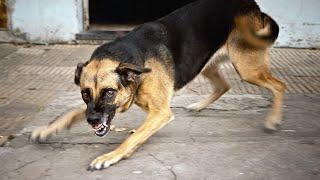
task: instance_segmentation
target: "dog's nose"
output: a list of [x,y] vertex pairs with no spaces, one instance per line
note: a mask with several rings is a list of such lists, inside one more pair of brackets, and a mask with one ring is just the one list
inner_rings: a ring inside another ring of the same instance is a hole
[[88,123],[92,125],[95,125],[100,123],[101,116],[97,115],[98,114],[94,114],[87,117],[87,119]]

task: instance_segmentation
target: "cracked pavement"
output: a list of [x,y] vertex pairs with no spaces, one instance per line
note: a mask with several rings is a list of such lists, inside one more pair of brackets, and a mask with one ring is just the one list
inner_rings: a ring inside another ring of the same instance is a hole
[[0,44],[0,163],[0,179],[118,179],[170,179],[277,179],[281,180],[320,179],[320,173],[320,67],[320,50],[296,49],[272,49],[272,72],[287,83],[288,87],[284,105],[284,122],[279,131],[272,134],[264,132],[263,123],[271,102],[270,94],[266,91],[241,81],[229,64],[225,64],[222,70],[233,89],[202,112],[190,112],[183,107],[205,97],[210,91],[208,83],[201,76],[177,93],[171,105],[176,118],[151,138],[130,158],[101,171],[89,172],[85,170],[93,159],[102,154],[114,150],[129,134],[129,130],[137,128],[146,115],[136,105],[127,112],[116,116],[112,123],[117,127],[126,127],[127,131],[117,132],[113,131],[103,138],[96,137],[92,130],[84,121],[74,126],[71,130],[54,135],[46,142],[38,144],[29,141],[28,137],[34,128],[45,125],[71,109],[82,104],[78,89],[72,82],[75,65],[79,62],[87,60],[96,46],[91,45],[17,46],[9,44]]

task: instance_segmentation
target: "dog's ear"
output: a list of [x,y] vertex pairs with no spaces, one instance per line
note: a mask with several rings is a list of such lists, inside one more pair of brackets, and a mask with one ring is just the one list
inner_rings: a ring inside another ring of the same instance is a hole
[[120,63],[116,71],[120,76],[121,80],[121,83],[125,86],[131,83],[136,81],[142,73],[147,73],[151,71],[151,69],[147,68],[141,67],[137,65],[126,63]]
[[76,71],[75,69],[74,83],[79,86],[80,84],[80,79],[83,68],[85,65],[85,63],[78,63],[77,66]]

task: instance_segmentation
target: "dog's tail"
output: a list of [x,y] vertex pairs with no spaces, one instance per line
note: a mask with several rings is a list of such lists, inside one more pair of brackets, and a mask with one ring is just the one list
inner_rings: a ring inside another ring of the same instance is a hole
[[252,32],[255,37],[260,40],[267,41],[270,45],[274,43],[278,36],[279,32],[279,27],[277,23],[276,23],[274,19],[273,19],[265,13],[261,12],[261,17],[263,28],[258,30],[259,31],[255,31],[253,30]]
[[278,36],[279,32],[279,27],[275,20],[273,19],[268,15],[262,12],[258,12],[260,13],[254,13],[244,18],[243,17],[240,19],[240,23],[236,24],[240,27],[240,31],[244,36],[245,34],[245,41],[250,44],[256,47],[268,47],[272,45],[276,40]]

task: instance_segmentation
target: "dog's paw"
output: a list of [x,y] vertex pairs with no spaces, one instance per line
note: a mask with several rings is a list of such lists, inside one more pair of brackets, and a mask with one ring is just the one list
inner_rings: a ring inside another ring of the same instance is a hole
[[202,107],[199,103],[194,103],[192,104],[191,104],[185,107],[187,109],[191,111],[198,111],[198,112],[204,109],[206,107]]
[[44,142],[50,135],[49,131],[46,125],[45,127],[41,127],[34,130],[31,135],[30,138],[32,141],[37,142]]
[[118,154],[116,151],[114,151],[112,152],[98,157],[94,160],[92,162],[87,169],[88,171],[101,170],[105,168],[107,168],[112,165],[118,162],[122,159],[123,156]]
[[266,130],[270,131],[273,132],[271,131],[276,131],[278,128],[282,123],[281,118],[275,117],[268,117],[266,121],[265,122],[265,126]]

